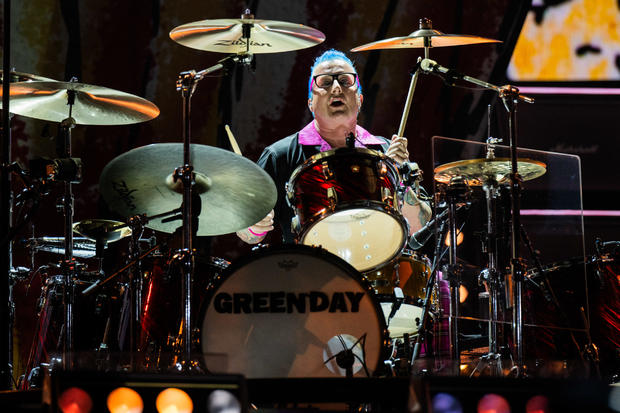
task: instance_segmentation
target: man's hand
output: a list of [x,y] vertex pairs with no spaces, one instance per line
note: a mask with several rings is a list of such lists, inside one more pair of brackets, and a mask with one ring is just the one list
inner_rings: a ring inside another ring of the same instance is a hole
[[274,229],[274,212],[272,209],[267,215],[267,216],[257,223],[250,227],[239,231],[235,234],[243,241],[250,244],[255,244],[263,240],[268,233]]
[[387,156],[391,158],[399,165],[400,165],[404,162],[409,160],[409,153],[407,147],[408,142],[407,138],[394,135],[393,134],[391,142],[385,154]]

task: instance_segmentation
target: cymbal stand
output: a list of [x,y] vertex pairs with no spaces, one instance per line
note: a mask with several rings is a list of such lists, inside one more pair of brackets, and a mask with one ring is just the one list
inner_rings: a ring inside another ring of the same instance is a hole
[[413,367],[419,355],[422,342],[426,339],[426,327],[429,311],[429,305],[431,302],[431,296],[435,290],[437,269],[441,260],[441,252],[443,240],[445,236],[446,222],[443,216],[448,213],[448,209],[447,209],[437,216],[439,224],[436,233],[436,243],[433,257],[434,257],[425,289],[425,297],[422,304],[422,313],[420,317],[420,322],[409,366]]
[[516,355],[516,375],[520,377],[523,373],[523,328],[522,295],[524,276],[524,264],[519,256],[520,234],[520,196],[522,180],[518,172],[517,153],[517,106],[518,102],[534,103],[534,99],[520,94],[517,88],[510,85],[498,86],[457,72],[442,66],[429,59],[424,59],[419,66],[424,73],[434,73],[449,78],[451,84],[460,79],[484,88],[497,92],[509,114],[508,124],[511,167],[510,179],[511,191],[511,270],[513,287],[509,298],[512,300],[513,316],[512,324],[513,330],[513,339]]
[[[198,228],[197,224],[200,210],[197,211],[196,217],[192,217],[192,209],[193,187],[195,179],[191,162],[191,98],[196,89],[198,81],[202,80],[207,74],[230,67],[237,63],[248,65],[252,62],[253,55],[247,52],[243,54],[229,56],[221,60],[215,65],[198,72],[191,70],[180,73],[176,83],[176,88],[181,94],[183,102],[182,107],[183,131],[183,164],[174,171],[173,177],[175,181],[179,180],[183,183],[182,223],[182,247],[173,257],[173,261],[177,261],[183,273],[182,281],[183,303],[183,320],[181,338],[183,345],[183,353],[184,357],[181,363],[174,366],[180,370],[189,370],[193,368],[191,360],[191,298],[192,294],[191,287],[194,268],[194,253],[192,243],[192,238]],[[250,23],[242,28],[249,49]]]
[[480,273],[480,278],[485,281],[488,287],[489,297],[489,303],[488,340],[489,346],[487,354],[482,355],[478,363],[469,376],[473,377],[476,372],[481,372],[488,367],[492,376],[501,376],[503,373],[501,356],[498,350],[498,333],[497,329],[500,285],[497,250],[496,200],[499,194],[499,187],[497,182],[493,180],[483,183],[483,190],[485,194],[487,214],[487,223],[486,244],[485,248],[488,256],[488,267]]
[[460,349],[458,333],[459,331],[459,321],[460,289],[462,268],[457,262],[457,246],[458,242],[457,223],[457,204],[463,200],[467,196],[469,189],[464,179],[460,177],[453,177],[445,190],[448,211],[449,233],[448,264],[444,268],[444,272],[447,276],[450,287],[450,308],[448,321],[449,325],[450,349],[451,359],[455,362],[457,367],[460,366]]
[[[64,216],[64,227],[65,249],[64,260],[61,265],[62,273],[64,276],[63,297],[64,319],[64,340],[62,360],[62,367],[69,370],[73,368],[74,335],[73,316],[73,309],[75,301],[75,287],[74,282],[76,270],[73,252],[73,232],[74,198],[72,190],[72,184],[81,182],[81,171],[78,163],[75,163],[76,168],[75,173],[71,176],[64,177],[64,195],[62,201],[62,208]],[[67,90],[68,103],[69,109],[69,116],[61,122],[61,134],[64,141],[64,152],[62,156],[67,160],[71,160],[72,151],[71,146],[71,130],[75,127],[76,123],[72,116],[72,110],[75,99],[75,92],[71,90]],[[78,81],[74,77],[71,82]]]
[[[411,79],[402,115],[397,134],[399,136],[403,136],[405,129],[411,106],[420,71],[421,56],[417,60]],[[432,31],[432,23],[430,19],[426,18],[419,19],[419,30],[429,30],[429,37],[423,37],[424,45],[424,58],[428,59],[430,54],[431,40],[430,36]]]

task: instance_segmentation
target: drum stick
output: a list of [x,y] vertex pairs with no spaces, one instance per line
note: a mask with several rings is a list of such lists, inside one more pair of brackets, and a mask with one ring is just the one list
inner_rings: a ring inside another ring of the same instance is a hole
[[225,127],[226,132],[228,136],[229,140],[234,152],[239,155],[242,155],[241,151],[236,141],[228,124],[226,124]]

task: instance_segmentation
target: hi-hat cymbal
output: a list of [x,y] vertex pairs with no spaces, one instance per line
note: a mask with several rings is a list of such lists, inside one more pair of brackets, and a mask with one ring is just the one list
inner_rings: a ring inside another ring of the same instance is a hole
[[[69,91],[75,92],[75,99],[71,112],[71,116],[77,124],[86,125],[117,125],[137,123],[149,120],[158,116],[160,112],[156,105],[147,100],[131,94],[103,87],[74,82],[39,81],[16,82],[10,85],[10,112],[21,115],[38,119],[55,122],[60,122],[69,117]],[[0,98],[3,93],[0,89]]]
[[[11,83],[17,82],[38,81],[55,81],[54,79],[48,78],[42,76],[21,72],[13,71],[9,71],[10,79]],[[3,80],[4,72],[3,70],[0,70],[0,82]]]
[[[471,159],[452,162],[438,166],[434,171],[435,180],[441,183],[448,184],[453,177],[463,177],[469,186],[480,186],[486,183],[493,182],[500,184],[509,182],[511,170],[511,160],[508,158],[494,158],[490,159],[482,158],[480,159]],[[520,158],[517,162],[518,172],[523,181],[531,180],[540,177],[546,173],[546,164],[539,161],[524,158]]]
[[199,50],[233,54],[246,52],[246,41],[243,37],[243,24],[251,24],[250,38],[249,53],[271,53],[291,51],[306,48],[320,44],[325,40],[325,35],[318,30],[304,25],[279,21],[249,19],[223,19],[203,20],[182,25],[175,28],[169,34],[172,40],[182,45]]
[[502,41],[472,35],[456,34],[446,34],[440,31],[432,29],[430,20],[422,19],[420,22],[420,29],[413,32],[407,36],[390,38],[369,43],[351,49],[352,52],[386,49],[415,48],[425,48],[425,39],[428,39],[430,47],[440,47],[492,43],[499,43]]
[[101,219],[87,219],[73,224],[73,231],[85,237],[97,241],[98,239],[107,243],[114,242],[131,235],[132,231],[129,227],[125,226],[123,222]]
[[[195,213],[200,213],[197,235],[202,236],[228,234],[250,226],[262,220],[276,203],[277,194],[274,182],[268,174],[253,162],[243,157],[222,149],[204,145],[194,144],[190,146],[196,183],[194,189],[200,196],[202,207],[192,204]],[[118,156],[105,166],[100,178],[100,188],[102,196],[113,211],[125,217],[141,214],[152,216],[174,210],[180,207],[182,202],[182,182],[174,182],[172,176],[174,170],[182,164],[183,154],[183,143],[159,143],[136,148]],[[166,218],[151,219],[146,227],[165,232],[172,233],[182,225],[182,220],[178,217],[166,223]]]

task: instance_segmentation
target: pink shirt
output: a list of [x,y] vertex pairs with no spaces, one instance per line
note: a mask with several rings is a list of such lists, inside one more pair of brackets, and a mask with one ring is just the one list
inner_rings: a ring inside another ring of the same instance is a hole
[[[302,129],[298,135],[298,142],[302,145],[320,145],[320,151],[323,152],[332,149],[331,145],[322,138],[316,128],[313,120]],[[373,135],[357,124],[355,132],[356,132],[355,147],[363,147],[366,145],[381,145],[387,142]]]

